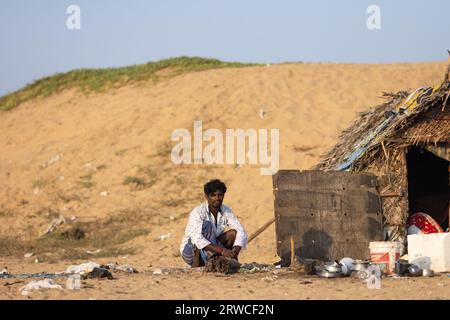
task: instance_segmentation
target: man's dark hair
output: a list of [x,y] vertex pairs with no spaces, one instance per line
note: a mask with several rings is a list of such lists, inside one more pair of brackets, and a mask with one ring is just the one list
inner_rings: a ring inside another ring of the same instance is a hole
[[204,187],[204,193],[207,195],[209,195],[214,192],[220,190],[218,191],[222,191],[225,195],[227,189],[226,184],[221,181],[218,179],[213,179],[205,184]]

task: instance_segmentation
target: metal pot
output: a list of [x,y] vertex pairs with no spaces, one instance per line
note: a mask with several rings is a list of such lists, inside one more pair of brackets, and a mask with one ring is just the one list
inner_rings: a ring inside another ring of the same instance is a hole
[[415,265],[410,265],[408,268],[409,275],[413,277],[420,276],[422,275],[422,271],[419,266]]
[[332,272],[325,270],[323,270],[319,272],[316,274],[320,277],[327,278],[331,278],[342,277],[343,275],[342,273],[338,272]]
[[333,262],[335,263],[329,263],[324,265],[324,270],[333,273],[341,273],[342,271],[341,265],[339,263]]
[[403,275],[408,273],[409,271],[409,267],[413,265],[410,264],[399,260],[396,262],[395,269],[395,274],[399,275]]

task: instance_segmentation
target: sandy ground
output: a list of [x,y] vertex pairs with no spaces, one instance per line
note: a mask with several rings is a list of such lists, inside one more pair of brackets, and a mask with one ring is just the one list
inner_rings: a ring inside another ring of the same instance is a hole
[[[336,300],[345,299],[394,299],[407,300],[418,299],[437,300],[450,299],[450,277],[443,273],[431,278],[419,277],[400,278],[388,277],[382,277],[380,289],[368,289],[366,283],[355,277],[349,277],[333,279],[326,279],[315,276],[300,275],[287,269],[253,273],[241,273],[230,275],[218,274],[192,270],[188,273],[161,274],[157,275],[152,273],[159,268],[143,267],[138,274],[114,273],[114,280],[100,279],[89,279],[82,282],[83,288],[79,290],[60,289],[51,289],[36,291],[26,295],[21,295],[20,289],[32,279],[0,279],[0,299],[150,299],[154,300],[163,299],[185,299],[189,300],[198,299],[204,300],[223,299],[243,300],[248,299],[262,300],[267,299],[306,299]],[[38,266],[31,265],[19,268],[24,272],[61,272],[68,266],[42,264]],[[64,288],[66,283],[64,278],[54,280]],[[21,261],[17,261],[12,265],[18,265]]]
[[[280,129],[280,169],[306,169],[317,163],[321,155],[337,141],[339,133],[352,123],[358,112],[383,102],[382,92],[405,90],[439,83],[444,75],[446,62],[431,63],[370,65],[334,64],[288,64],[246,68],[213,70],[184,75],[158,83],[141,83],[85,96],[75,90],[28,102],[11,111],[0,114],[0,236],[25,240],[36,239],[56,215],[75,216],[78,221],[97,221],[119,212],[142,212],[146,218],[134,223],[149,232],[126,242],[121,246],[137,250],[133,255],[99,259],[93,256],[91,260],[108,262],[116,260],[133,265],[144,271],[156,267],[183,267],[178,250],[187,219],[186,213],[202,201],[202,185],[210,179],[217,177],[225,181],[229,188],[225,200],[234,210],[250,235],[273,216],[272,177],[260,175],[260,166],[210,165],[174,165],[169,158],[174,143],[170,139],[172,131],[178,128],[192,129],[194,120],[202,120],[204,128]],[[219,297],[264,299],[269,298],[409,298],[413,299],[450,297],[447,276],[430,279],[386,280],[381,291],[368,290],[358,281],[350,279],[329,280],[307,279],[313,283],[302,284],[303,278],[280,278],[268,284],[260,275],[220,277],[209,275],[205,277],[181,275],[156,277],[145,273],[129,276],[124,275],[113,281],[88,281],[94,286],[77,293],[67,292],[37,294],[35,298],[116,298],[120,299],[135,298],[207,298],[200,287],[204,280],[206,284],[221,283],[213,292]],[[272,263],[277,261],[274,225],[253,241],[240,257],[242,262]],[[63,271],[68,265],[84,261],[56,261],[34,264],[34,258],[22,258],[25,252],[17,252],[17,258],[0,256],[0,266],[8,266],[13,273],[49,270]],[[3,286],[7,281],[1,279],[0,298],[23,298],[17,291],[18,284]],[[151,182],[146,188],[136,189],[123,183],[127,176],[140,176]],[[258,115],[264,109],[264,118]],[[161,241],[161,235],[169,235]],[[198,290],[187,290],[191,286]]]

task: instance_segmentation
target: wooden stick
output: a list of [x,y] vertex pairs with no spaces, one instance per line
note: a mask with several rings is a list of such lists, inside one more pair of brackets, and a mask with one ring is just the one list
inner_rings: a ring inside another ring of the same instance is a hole
[[291,253],[291,264],[289,265],[293,266],[294,265],[295,249],[294,238],[292,235],[290,239]]
[[250,236],[247,242],[248,243],[249,243],[260,234],[264,231],[274,222],[275,222],[275,217],[273,218],[267,222]]
[[384,194],[380,194],[380,197],[399,197],[403,195],[400,193],[386,193]]

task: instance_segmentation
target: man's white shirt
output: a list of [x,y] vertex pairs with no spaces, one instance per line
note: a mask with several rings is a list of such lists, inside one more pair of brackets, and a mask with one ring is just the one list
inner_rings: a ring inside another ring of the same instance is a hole
[[237,233],[234,246],[239,246],[244,250],[246,247],[248,237],[243,227],[235,215],[231,208],[223,204],[222,204],[218,213],[217,214],[217,224],[213,214],[211,213],[207,202],[205,202],[194,209],[190,212],[188,223],[186,227],[185,232],[180,248],[180,252],[183,252],[185,245],[189,242],[197,246],[197,248],[202,249],[211,243],[211,242],[202,235],[202,227],[204,221],[211,221],[213,226],[216,237],[218,237],[225,232],[225,228],[235,229]]

